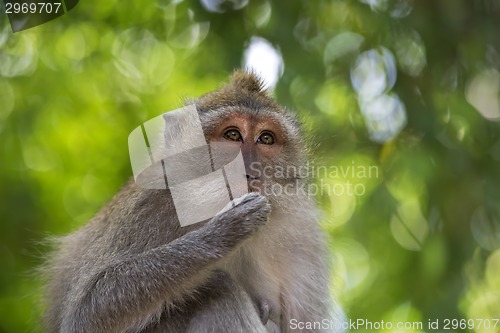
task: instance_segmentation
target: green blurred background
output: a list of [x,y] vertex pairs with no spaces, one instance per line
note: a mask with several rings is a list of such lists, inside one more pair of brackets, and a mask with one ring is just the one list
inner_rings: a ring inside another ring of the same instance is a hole
[[[322,193],[317,197],[325,213],[322,223],[331,240],[334,293],[351,319],[364,318],[373,321],[424,322],[424,329],[398,330],[407,332],[432,331],[426,328],[428,320],[458,319],[500,319],[500,0],[430,0],[294,1],[260,0],[94,1],[82,0],[70,13],[36,28],[13,34],[4,13],[0,19],[0,332],[37,332],[39,279],[32,273],[48,249],[42,242],[47,236],[65,234],[81,226],[104,205],[131,175],[126,138],[133,128],[152,117],[181,106],[184,97],[195,97],[219,87],[234,68],[252,64],[278,81],[274,93],[279,102],[298,113],[317,146],[314,150],[315,165],[339,171],[320,175],[316,181]],[[475,332],[500,332],[500,322],[494,330],[476,327]],[[346,184],[356,185],[357,193],[347,193]],[[365,167],[373,171],[371,175],[357,172]]]

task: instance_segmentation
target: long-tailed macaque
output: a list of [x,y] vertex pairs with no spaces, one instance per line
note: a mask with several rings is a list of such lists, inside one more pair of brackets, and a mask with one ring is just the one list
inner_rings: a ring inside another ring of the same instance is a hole
[[[98,214],[79,230],[61,239],[46,268],[48,279],[46,291],[47,310],[44,318],[47,331],[53,333],[178,332],[249,333],[270,332],[331,332],[328,327],[296,329],[289,323],[316,323],[332,319],[334,304],[330,298],[327,254],[323,235],[318,226],[316,209],[313,201],[303,189],[308,179],[294,171],[307,164],[305,145],[297,120],[274,101],[265,90],[261,81],[252,73],[236,71],[227,85],[192,102],[196,106],[207,142],[220,141],[238,144],[244,158],[250,193],[232,201],[233,206],[207,221],[183,227],[179,225],[170,190],[142,189],[132,180]],[[287,172],[283,175],[262,171],[279,167]],[[277,193],[276,188],[287,189]]]

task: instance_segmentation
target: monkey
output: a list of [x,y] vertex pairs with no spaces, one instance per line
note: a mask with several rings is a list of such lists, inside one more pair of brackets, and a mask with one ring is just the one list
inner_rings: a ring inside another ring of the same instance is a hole
[[[332,328],[292,329],[289,321],[314,322],[340,319],[329,289],[329,262],[325,236],[318,224],[319,215],[313,199],[303,189],[309,178],[294,172],[280,176],[268,170],[278,169],[296,170],[308,160],[307,144],[296,116],[278,104],[265,88],[262,80],[253,72],[236,70],[226,85],[187,103],[196,106],[206,142],[224,142],[236,145],[242,151],[249,193],[232,200],[229,207],[207,221],[180,227],[170,189],[144,189],[131,180],[86,224],[74,233],[59,238],[56,248],[43,269],[46,279],[44,325],[48,333],[102,332],[151,333],[155,332],[224,333],[333,332]],[[272,189],[277,187],[289,189],[278,193]]]

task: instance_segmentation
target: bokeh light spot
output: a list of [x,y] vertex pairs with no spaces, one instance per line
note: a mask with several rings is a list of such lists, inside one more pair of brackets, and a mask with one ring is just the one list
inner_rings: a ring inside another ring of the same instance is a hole
[[24,76],[31,75],[35,70],[37,66],[38,60],[37,41],[33,34],[26,32],[13,35],[3,47],[0,53],[0,75],[6,77]]
[[498,211],[487,211],[485,207],[479,207],[474,213],[471,218],[471,228],[472,234],[477,243],[484,249],[489,250],[494,250],[500,248],[500,221]]
[[351,54],[358,51],[360,47],[364,40],[364,36],[353,32],[347,31],[339,34],[332,38],[327,44],[324,50],[324,60],[325,64],[329,64],[342,57],[346,55]]
[[120,33],[113,44],[112,51],[115,57],[114,62],[115,66],[125,79],[118,82],[139,91],[149,91],[161,85],[168,80],[173,69],[175,61],[175,55],[166,44],[157,40],[150,31],[135,29],[130,29]]
[[351,70],[351,80],[354,88],[363,99],[370,99],[387,91],[393,87],[395,83],[397,74],[395,60],[393,54],[387,49],[383,47],[379,49],[373,49],[360,54],[357,58]]
[[192,24],[183,31],[176,36],[171,40],[171,45],[180,48],[193,48],[199,45],[206,37],[209,31],[210,26],[209,22],[203,22],[197,23]]
[[284,65],[282,56],[278,49],[274,48],[270,42],[263,38],[259,37],[252,37],[248,46],[244,54],[244,67],[254,71],[262,78],[267,88],[272,90],[276,85],[280,76],[282,75],[284,69]]
[[405,126],[407,123],[407,119],[404,105],[395,92],[391,94],[383,94],[368,101],[360,99],[360,108],[364,118],[366,126],[370,135],[370,139],[376,142],[383,143],[397,136]]
[[418,76],[426,65],[426,51],[425,46],[420,36],[417,32],[413,31],[411,34],[405,35],[397,40],[395,43],[395,51],[398,62],[398,64],[402,70],[409,75],[414,76]]
[[248,4],[249,0],[200,0],[201,3],[206,10],[211,12],[218,13],[224,13],[227,9],[229,7],[234,10],[238,10],[243,8],[244,7]]
[[495,69],[490,68],[475,75],[466,87],[465,95],[468,102],[485,118],[489,120],[500,120],[500,73]]
[[428,235],[429,231],[428,223],[422,214],[417,200],[408,200],[402,203],[401,203],[397,211],[393,216],[390,222],[390,228],[394,238],[403,248],[414,251],[418,251],[422,249],[422,246]]
[[370,258],[368,252],[362,244],[351,239],[343,239],[342,241],[335,244],[334,252],[337,254],[336,261],[338,271],[337,272],[338,276],[346,290],[346,292],[352,292],[352,290],[360,287],[367,277],[370,270]]

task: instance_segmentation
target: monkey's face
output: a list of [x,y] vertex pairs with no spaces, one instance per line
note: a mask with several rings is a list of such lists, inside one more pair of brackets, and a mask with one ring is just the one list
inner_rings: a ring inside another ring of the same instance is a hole
[[241,150],[245,164],[247,182],[250,191],[255,191],[272,198],[277,196],[293,194],[297,181],[303,178],[299,174],[299,169],[304,163],[304,156],[298,128],[297,121],[287,113],[273,110],[253,110],[242,107],[226,107],[216,110],[212,110],[200,115],[207,140],[211,142],[224,142],[230,145],[234,145]]

